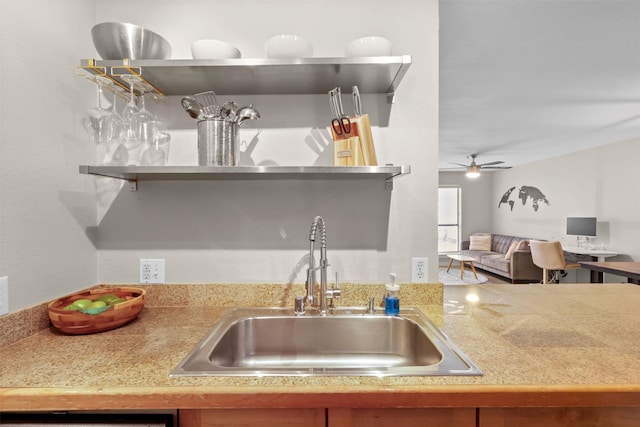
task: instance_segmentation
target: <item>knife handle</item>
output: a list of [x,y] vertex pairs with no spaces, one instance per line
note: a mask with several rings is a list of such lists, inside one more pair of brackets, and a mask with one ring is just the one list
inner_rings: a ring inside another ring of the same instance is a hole
[[352,88],[352,97],[354,108],[354,112],[357,117],[362,116],[361,100],[359,90],[356,84]]

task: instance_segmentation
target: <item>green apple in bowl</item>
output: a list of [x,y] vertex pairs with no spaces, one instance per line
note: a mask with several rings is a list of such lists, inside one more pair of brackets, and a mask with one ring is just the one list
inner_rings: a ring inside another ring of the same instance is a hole
[[79,309],[88,307],[89,305],[93,303],[94,302],[88,299],[79,299],[64,307],[64,310],[74,311]]

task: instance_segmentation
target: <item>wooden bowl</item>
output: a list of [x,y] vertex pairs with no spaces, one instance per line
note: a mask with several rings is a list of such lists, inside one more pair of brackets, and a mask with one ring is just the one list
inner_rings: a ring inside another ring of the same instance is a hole
[[[102,332],[114,329],[124,325],[134,320],[144,306],[146,291],[142,289],[130,287],[110,287],[90,290],[60,298],[52,302],[48,306],[49,317],[53,325],[63,333],[76,335]],[[88,299],[92,300],[102,295],[113,294],[127,300],[111,307],[105,311],[96,315],[86,314],[79,311],[63,310],[66,306],[79,299]]]

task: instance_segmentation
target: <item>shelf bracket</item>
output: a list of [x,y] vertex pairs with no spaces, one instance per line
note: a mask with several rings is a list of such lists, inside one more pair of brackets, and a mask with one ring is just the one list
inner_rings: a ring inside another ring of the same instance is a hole
[[393,190],[393,181],[394,177],[390,177],[385,179],[385,189],[389,191]]
[[138,190],[138,183],[137,178],[135,179],[128,179],[127,182],[129,186],[129,191],[130,191],[134,192]]
[[395,102],[395,92],[390,92],[386,94],[387,99],[387,103],[390,104],[394,104]]
[[[395,178],[401,176],[405,173],[410,173],[408,172],[398,172],[400,173],[396,173],[391,176],[387,177],[385,180],[385,189],[390,191],[393,190],[394,186],[393,182]],[[386,166],[391,166],[390,164]]]
[[390,86],[387,90],[387,103],[391,104],[395,103],[395,91],[398,86],[411,65],[411,55],[403,55],[402,59],[402,63],[396,74],[393,79]]

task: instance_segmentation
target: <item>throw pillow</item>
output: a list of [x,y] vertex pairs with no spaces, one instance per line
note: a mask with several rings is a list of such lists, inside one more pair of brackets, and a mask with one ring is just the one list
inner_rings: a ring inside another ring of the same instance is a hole
[[505,259],[509,260],[510,258],[511,260],[512,254],[513,254],[520,243],[520,241],[518,241],[514,240],[511,244],[506,254],[505,255]]
[[470,243],[469,250],[490,251],[491,249],[491,235],[470,235]]

